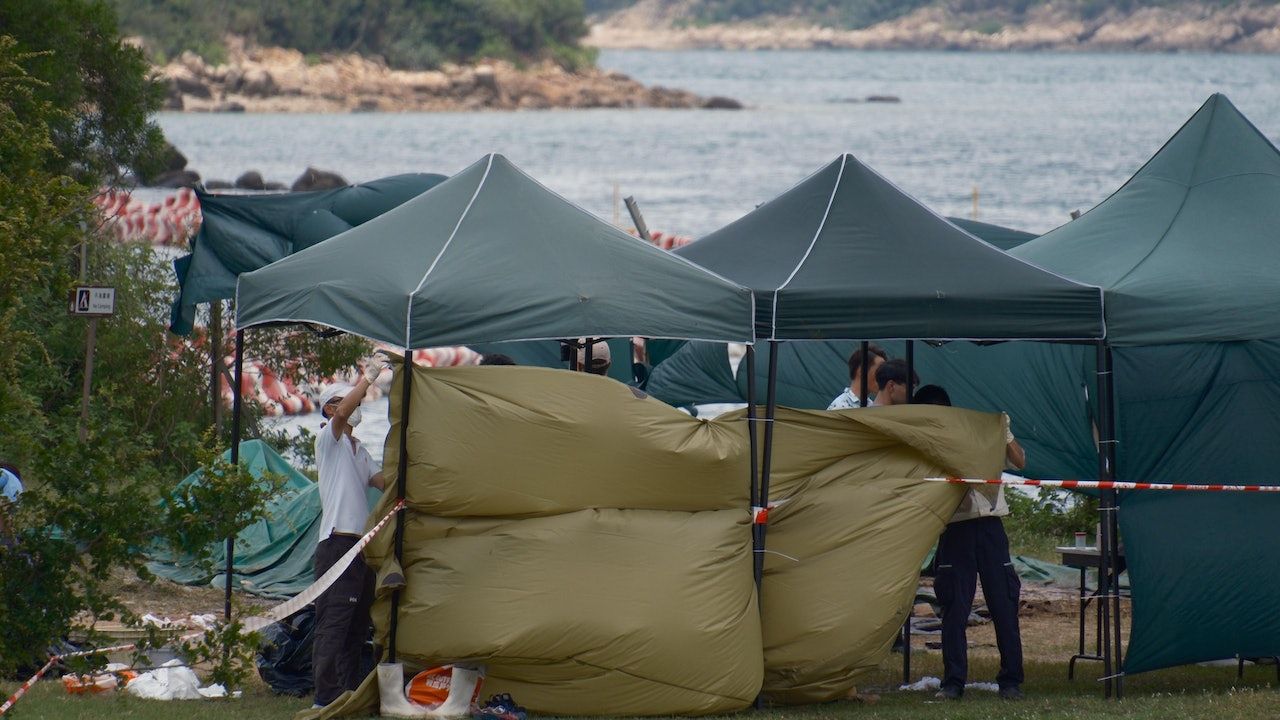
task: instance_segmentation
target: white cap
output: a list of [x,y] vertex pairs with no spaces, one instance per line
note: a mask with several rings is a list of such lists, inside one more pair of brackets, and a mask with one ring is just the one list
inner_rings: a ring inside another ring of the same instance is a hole
[[341,398],[354,390],[353,386],[340,382],[328,384],[320,394],[319,405],[324,416],[323,407],[336,398]]
[[[606,365],[611,364],[611,355],[609,347],[606,340],[598,340],[593,342],[591,347],[592,353],[592,365],[598,365],[602,364]],[[585,348],[579,348],[577,351],[577,360],[580,368],[585,362]],[[585,338],[578,341],[585,343]]]

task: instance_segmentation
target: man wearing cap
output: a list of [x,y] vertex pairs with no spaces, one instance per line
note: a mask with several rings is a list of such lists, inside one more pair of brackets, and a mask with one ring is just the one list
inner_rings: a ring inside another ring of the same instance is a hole
[[[368,513],[366,486],[382,489],[383,481],[379,466],[351,431],[361,420],[360,406],[369,387],[389,364],[384,354],[376,354],[367,361],[361,377],[354,387],[341,383],[330,384],[320,395],[321,413],[328,421],[318,433],[315,443],[322,511],[315,557],[315,578],[319,578],[354,546],[364,531]],[[369,632],[374,577],[359,553],[337,580],[316,601],[313,660],[316,707],[326,706],[346,690],[354,690],[360,682],[360,654]]]
[[586,340],[579,338],[577,352],[577,368],[581,371],[599,375],[607,375],[611,366],[611,352],[606,340],[597,340],[591,343],[591,360],[588,366],[586,355]]

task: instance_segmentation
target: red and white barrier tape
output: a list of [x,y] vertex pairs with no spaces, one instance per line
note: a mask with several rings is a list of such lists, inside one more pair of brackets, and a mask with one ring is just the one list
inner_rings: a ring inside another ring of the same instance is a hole
[[[261,616],[254,616],[244,619],[242,624],[246,632],[252,632],[289,617],[305,607],[331,586],[375,536],[406,503],[401,498],[392,509],[323,575],[319,579],[297,596],[269,610]],[[125,651],[137,649],[135,643],[52,656],[40,670],[17,689],[0,708],[0,716],[4,715],[53,665],[61,659]],[[201,636],[203,631],[180,637],[181,641]]]
[[1189,491],[1231,492],[1280,492],[1280,485],[1241,485],[1162,483],[1078,480],[1047,480],[1029,479],[1015,480],[930,477],[923,480],[927,481],[969,485],[996,485],[1042,487],[1059,487],[1069,489],[1136,490]]
[[297,596],[269,610],[262,615],[245,618],[242,624],[245,630],[251,632],[280,621],[296,613],[312,602],[331,586],[376,535],[405,504],[405,499],[400,499],[392,509],[370,530],[363,536],[330,568],[314,583]]

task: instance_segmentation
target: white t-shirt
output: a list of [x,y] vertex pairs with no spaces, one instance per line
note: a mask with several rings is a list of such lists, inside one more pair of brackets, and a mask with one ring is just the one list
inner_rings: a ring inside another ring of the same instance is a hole
[[[862,406],[860,397],[853,393],[851,389],[847,388],[829,404],[827,410],[832,410],[861,408]],[[868,398],[868,406],[874,406],[874,400]]]
[[318,539],[323,541],[333,532],[363,534],[369,511],[366,490],[370,478],[379,471],[370,454],[358,440],[354,442],[345,434],[336,439],[331,429],[326,425],[320,429],[315,444],[319,478],[318,483],[322,509]]

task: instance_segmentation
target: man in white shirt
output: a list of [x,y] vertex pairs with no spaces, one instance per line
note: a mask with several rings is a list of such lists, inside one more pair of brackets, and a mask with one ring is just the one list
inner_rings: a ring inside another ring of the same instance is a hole
[[[321,412],[329,422],[320,429],[315,444],[322,511],[315,557],[315,576],[317,580],[354,545],[363,533],[369,511],[365,487],[383,488],[383,479],[378,465],[351,431],[361,420],[360,405],[369,387],[388,364],[384,355],[378,354],[368,360],[362,376],[354,387],[339,383],[328,386],[321,395]],[[360,653],[369,633],[374,577],[360,554],[334,583],[316,601],[313,660],[316,706],[326,706],[347,690],[354,690],[363,679],[360,674]]]
[[[1018,610],[1021,583],[1011,561],[1008,540],[1000,518],[1010,513],[1001,485],[973,487],[969,490],[939,539],[936,554],[937,571],[934,584],[936,596],[942,609],[942,646],[944,675],[938,697],[955,701],[962,697],[967,679],[967,626],[979,577],[995,630],[1000,659],[1000,668],[996,677],[1000,698],[1014,700],[1023,698],[1020,687],[1024,679]],[[1003,415],[1006,444],[1006,464],[1014,470],[1025,467],[1025,453],[1010,431],[1009,416]],[[924,386],[916,395],[917,401],[950,406],[946,391],[936,386]]]
[[887,360],[887,355],[881,347],[873,343],[868,345],[865,356],[861,348],[854,350],[849,357],[848,362],[850,382],[848,387],[829,404],[828,410],[850,409],[862,407],[862,397],[864,393],[862,385],[863,364],[869,360],[871,364],[867,365],[868,385],[865,393],[869,400],[879,390],[875,378],[876,369]]

